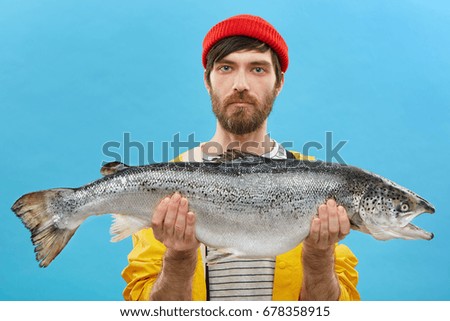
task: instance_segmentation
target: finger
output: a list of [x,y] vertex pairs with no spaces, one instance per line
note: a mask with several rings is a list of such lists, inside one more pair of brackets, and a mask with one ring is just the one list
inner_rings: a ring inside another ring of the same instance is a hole
[[196,218],[194,213],[192,212],[188,212],[186,218],[186,226],[185,230],[184,237],[186,241],[196,241],[195,228]]
[[170,199],[167,210],[167,213],[164,220],[164,236],[167,237],[172,237],[174,233],[174,227],[178,211],[179,204],[180,202],[181,196],[179,193],[175,193]]
[[319,242],[320,236],[320,228],[321,222],[319,218],[315,217],[312,221],[310,231],[308,238],[313,244],[317,244]]
[[332,213],[336,213],[337,215],[337,204],[335,200],[333,199],[328,199],[326,203],[327,208],[328,212],[328,214]]
[[346,238],[344,237],[350,233],[350,223],[346,210],[343,206],[339,206],[338,209],[338,218],[340,227],[339,240]]
[[174,234],[177,239],[183,239],[184,237],[186,225],[186,218],[188,210],[188,203],[187,199],[183,197],[180,201],[177,215],[175,223]]
[[156,239],[160,240],[163,235],[163,225],[167,210],[170,199],[169,197],[166,197],[159,203],[154,212],[152,217],[151,226],[153,230],[154,235]]
[[339,223],[338,208],[336,202],[333,200],[328,200],[327,202],[328,216],[328,221],[329,243],[336,243],[338,240],[340,229]]
[[329,208],[328,210],[328,205],[322,204],[319,208],[318,215],[319,213],[320,225],[319,240],[318,244],[321,246],[325,246],[328,245],[329,231],[328,232],[329,224],[328,219],[329,213],[328,215]]

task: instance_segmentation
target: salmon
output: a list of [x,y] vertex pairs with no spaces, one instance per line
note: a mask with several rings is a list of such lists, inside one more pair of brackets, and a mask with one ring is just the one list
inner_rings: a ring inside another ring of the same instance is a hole
[[30,231],[38,262],[41,267],[47,267],[63,249],[86,218],[97,215],[113,214],[114,221],[111,227],[112,241],[119,241],[140,230],[151,226],[152,213],[157,205],[165,196],[178,192],[188,199],[190,208],[196,215],[196,235],[198,240],[208,246],[219,249],[234,256],[251,258],[272,257],[287,252],[303,241],[309,233],[310,226],[319,206],[331,198],[346,208],[352,229],[372,235],[375,239],[382,240],[397,238],[410,240],[415,239],[431,240],[434,235],[410,223],[414,218],[423,213],[434,213],[435,209],[428,201],[409,190],[383,177],[356,167],[334,163],[290,159],[276,160],[239,152],[232,152],[214,161],[204,162],[172,162],[132,167],[116,162],[106,164],[100,171],[106,176],[78,188],[59,188],[29,193],[18,199],[11,208]]

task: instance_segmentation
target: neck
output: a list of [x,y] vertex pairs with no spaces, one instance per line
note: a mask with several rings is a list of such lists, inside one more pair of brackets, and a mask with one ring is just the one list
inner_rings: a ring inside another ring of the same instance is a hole
[[253,153],[259,155],[261,155],[270,151],[273,145],[267,132],[267,122],[264,122],[260,128],[253,132],[242,135],[236,135],[226,131],[222,128],[217,121],[216,132],[209,142],[206,143],[203,147],[203,152],[210,154],[219,154],[229,149],[236,149],[245,152]]

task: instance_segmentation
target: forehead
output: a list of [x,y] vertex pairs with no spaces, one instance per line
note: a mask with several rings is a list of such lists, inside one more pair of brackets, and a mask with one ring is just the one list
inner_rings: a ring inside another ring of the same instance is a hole
[[238,63],[264,63],[272,65],[272,61],[270,49],[265,52],[261,52],[254,50],[239,50],[241,51],[236,51],[229,54],[218,61],[217,60],[217,64],[225,61],[227,62]]

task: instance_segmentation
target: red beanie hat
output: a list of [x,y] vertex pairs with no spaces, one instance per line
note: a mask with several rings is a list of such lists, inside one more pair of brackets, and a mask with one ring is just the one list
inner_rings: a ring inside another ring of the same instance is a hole
[[274,27],[266,21],[260,17],[246,14],[231,17],[219,23],[212,27],[205,37],[203,43],[202,61],[205,68],[207,63],[207,55],[210,50],[216,43],[224,38],[232,36],[245,36],[258,39],[271,47],[278,56],[280,63],[282,72],[286,72],[288,65],[288,48],[284,40]]

